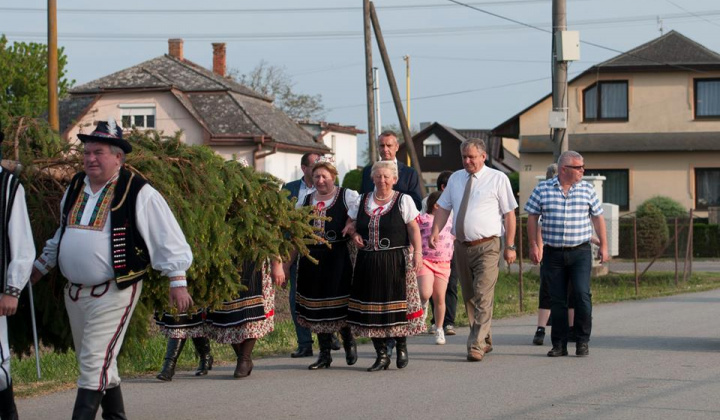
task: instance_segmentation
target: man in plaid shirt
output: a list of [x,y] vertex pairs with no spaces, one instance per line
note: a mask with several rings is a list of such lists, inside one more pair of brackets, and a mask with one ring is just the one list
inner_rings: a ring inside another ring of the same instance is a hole
[[[567,304],[569,281],[573,285],[575,297],[575,330],[577,335],[576,356],[589,356],[588,344],[592,325],[590,282],[592,259],[590,242],[594,228],[599,240],[599,258],[601,263],[609,260],[604,219],[601,204],[591,184],[582,180],[584,169],[583,157],[575,151],[566,151],[558,158],[558,176],[537,184],[525,206],[525,211],[529,213],[528,224],[528,237],[530,241],[530,258],[536,265],[542,261],[541,271],[549,278],[553,326],[551,336],[553,347],[548,353],[549,357],[567,356],[568,326]],[[542,215],[541,243],[536,242],[539,219]]]

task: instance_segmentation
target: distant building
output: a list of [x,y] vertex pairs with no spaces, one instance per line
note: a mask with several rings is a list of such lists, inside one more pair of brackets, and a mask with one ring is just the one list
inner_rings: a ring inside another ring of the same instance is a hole
[[336,164],[339,174],[339,181],[341,182],[347,172],[357,168],[357,135],[366,133],[365,131],[358,129],[354,126],[349,126],[319,121],[300,120],[298,123],[314,137],[317,142],[320,142],[327,146],[335,156]]
[[[579,151],[585,157],[586,175],[602,175],[606,177],[603,190],[603,201],[619,205],[622,211],[634,211],[639,204],[656,195],[669,196],[704,216],[709,206],[720,206],[720,55],[675,31],[671,31],[658,38],[588,69],[570,81],[568,89],[568,127],[569,149]],[[493,129],[495,135],[519,139],[520,165],[520,194],[521,208],[527,200],[539,176],[544,176],[546,167],[553,161],[553,146],[549,134],[548,115],[552,108],[552,97],[547,95]]]
[[[446,125],[435,122],[421,124],[421,131],[413,136],[413,142],[421,167],[425,184],[432,188],[436,183],[437,178],[440,172],[447,170],[455,171],[463,168],[460,147],[461,143],[470,138],[480,138],[486,141],[488,149],[488,157],[486,164],[507,174],[519,171],[519,157],[517,151],[517,139],[508,139],[492,136],[490,130],[470,129],[454,129]],[[406,144],[402,143],[397,156],[402,162],[407,162],[407,155]]]
[[169,53],[73,88],[69,97],[60,103],[61,134],[70,141],[76,141],[78,133],[87,133],[93,130],[98,120],[104,120],[111,116],[122,122],[124,128],[153,129],[169,134],[182,131],[181,138],[186,144],[208,146],[227,159],[244,158],[259,171],[266,171],[288,182],[300,177],[300,157],[304,152],[332,153],[331,148],[315,138],[272,104],[272,99],[256,92],[226,77],[225,44],[213,44],[213,71],[206,69],[184,58],[182,39],[170,39]]

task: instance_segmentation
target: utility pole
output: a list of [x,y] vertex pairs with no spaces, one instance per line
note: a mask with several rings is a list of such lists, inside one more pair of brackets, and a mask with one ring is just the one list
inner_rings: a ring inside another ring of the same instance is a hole
[[379,77],[378,67],[373,67],[373,76],[375,100],[376,129],[377,136],[381,133],[382,129],[381,119],[380,104]]
[[370,6],[370,0],[363,0],[364,28],[365,61],[366,79],[367,108],[368,120],[368,142],[369,146],[368,151],[370,164],[374,163],[378,156],[376,148],[376,142],[377,134],[375,130],[375,114],[374,109],[375,103],[374,99],[373,82],[372,49],[371,29]]
[[375,9],[374,4],[370,1],[370,15],[379,51],[382,59],[391,93],[396,110],[403,136],[406,141],[406,149],[411,157],[413,162],[413,168],[417,171],[419,179],[421,180],[421,191],[423,196],[427,195],[417,154],[414,147],[408,124],[399,93],[391,62],[389,57]]
[[[568,104],[567,91],[567,74],[568,62],[559,60],[557,48],[557,42],[561,32],[567,30],[566,0],[553,0],[552,7],[552,58],[553,62],[552,89],[552,97],[553,111],[558,112],[563,112],[567,121]],[[554,162],[556,162],[561,153],[568,150],[567,132],[567,128],[552,128],[552,139],[554,147]]]
[[[406,54],[403,58],[406,63],[406,106],[407,120],[408,128],[412,127],[411,126],[411,122],[410,99],[410,56]],[[410,152],[406,153],[407,159],[407,165],[411,167],[411,163]]]
[[48,58],[48,119],[51,129],[56,132],[59,132],[58,92],[58,66],[57,43],[57,7],[56,0],[48,0]]

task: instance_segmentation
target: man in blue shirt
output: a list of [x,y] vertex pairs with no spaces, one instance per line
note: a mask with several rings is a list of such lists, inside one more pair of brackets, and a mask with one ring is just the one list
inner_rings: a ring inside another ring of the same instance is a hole
[[[548,353],[549,357],[567,356],[568,326],[567,302],[568,298],[568,283],[572,283],[575,299],[576,356],[589,356],[589,342],[592,324],[590,282],[592,259],[590,242],[594,228],[599,240],[599,258],[601,263],[609,260],[604,219],[601,204],[591,184],[582,180],[584,169],[584,158],[576,151],[566,151],[558,158],[558,175],[537,185],[525,206],[525,211],[529,213],[528,224],[528,237],[530,241],[530,258],[536,265],[541,261],[542,275],[549,279],[553,325],[551,336],[553,347]],[[538,220],[541,215],[543,221],[541,231],[543,247],[539,247],[537,242]]]

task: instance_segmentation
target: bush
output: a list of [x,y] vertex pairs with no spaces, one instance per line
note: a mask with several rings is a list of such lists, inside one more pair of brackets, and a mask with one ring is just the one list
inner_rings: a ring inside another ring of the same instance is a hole
[[512,190],[516,197],[520,196],[519,195],[519,188],[520,176],[518,172],[514,172],[509,174],[508,175]]
[[665,218],[686,217],[689,211],[683,207],[680,203],[668,197],[662,196],[656,196],[647,200],[638,206],[636,210],[637,216],[639,218],[645,216],[648,211],[648,206],[655,206]]
[[346,173],[342,183],[342,186],[359,192],[362,182],[362,169],[355,169]]
[[648,203],[644,210],[643,215],[638,217],[637,224],[638,256],[643,257],[653,257],[663,250],[669,238],[668,226],[665,217],[659,208],[650,203]]

